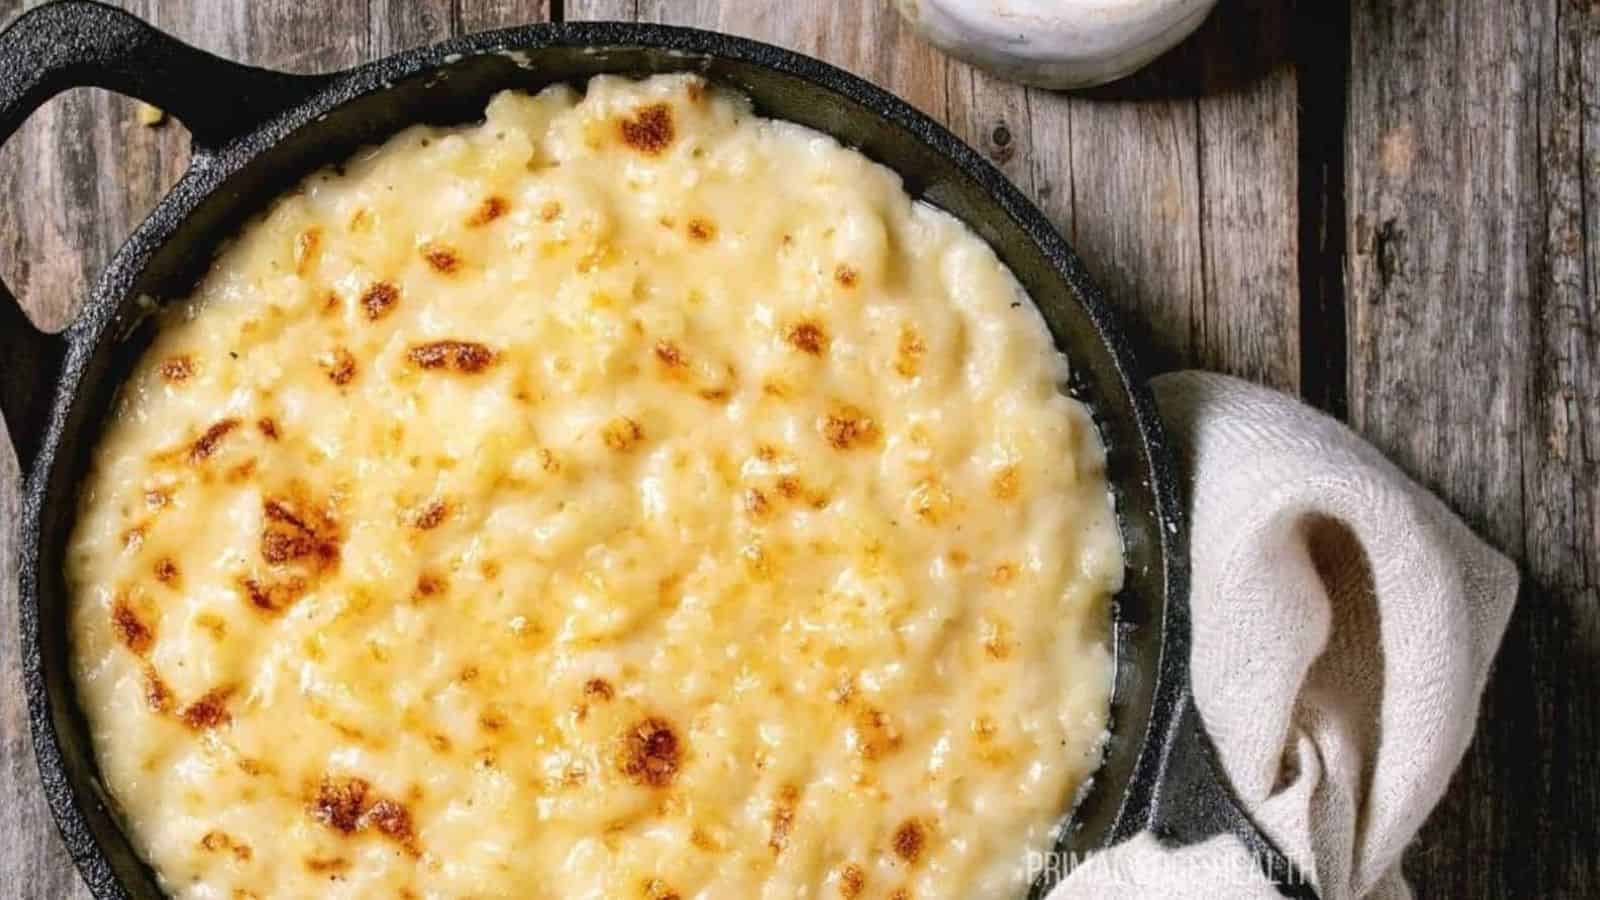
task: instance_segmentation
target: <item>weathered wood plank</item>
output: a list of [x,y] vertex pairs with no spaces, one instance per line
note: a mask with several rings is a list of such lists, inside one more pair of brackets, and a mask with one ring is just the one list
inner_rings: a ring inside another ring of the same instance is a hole
[[1195,37],[1131,81],[1076,96],[1029,90],[1033,192],[1130,319],[1153,368],[1164,369],[1195,365],[1243,375],[1294,391],[1300,384],[1296,72],[1285,62],[1294,12],[1280,4],[1224,3]]
[[1448,796],[1408,859],[1420,896],[1586,896],[1600,884],[1592,837],[1600,827],[1600,784],[1594,776],[1600,705],[1600,311],[1596,297],[1594,175],[1600,168],[1594,90],[1600,76],[1600,8],[1561,0],[1423,0],[1406,4],[1361,0],[1354,5],[1347,181],[1349,210],[1350,416],[1354,425],[1525,565],[1523,593],[1486,699],[1477,739]]

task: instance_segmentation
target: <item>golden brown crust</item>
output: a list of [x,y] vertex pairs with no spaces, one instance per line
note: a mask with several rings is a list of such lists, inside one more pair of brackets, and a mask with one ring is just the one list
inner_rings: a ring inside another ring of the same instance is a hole
[[632,726],[624,735],[620,763],[622,773],[641,787],[662,788],[671,784],[678,773],[682,760],[682,750],[678,736],[670,722],[660,717],[649,717]]
[[167,358],[159,366],[158,371],[161,377],[169,383],[177,384],[186,381],[195,374],[197,368],[192,355],[185,354]]
[[232,691],[223,687],[208,692],[184,708],[178,716],[189,729],[197,731],[213,729],[228,723],[232,719],[225,704]]
[[310,814],[315,821],[338,832],[351,835],[359,828],[370,786],[365,780],[358,778],[336,778],[325,775],[310,805]]
[[400,291],[394,284],[384,281],[380,281],[368,286],[360,296],[359,303],[368,321],[377,321],[391,312],[400,299]]
[[198,438],[189,447],[188,458],[191,463],[198,463],[213,455],[224,438],[239,426],[239,420],[235,418],[226,418],[213,424]]
[[466,219],[464,224],[470,228],[480,227],[490,223],[502,217],[507,212],[509,205],[505,199],[498,195],[490,195],[484,199],[478,208]]
[[451,509],[449,504],[442,500],[435,499],[428,503],[416,512],[412,519],[412,526],[420,530],[430,530],[439,526],[449,517]]
[[770,821],[770,834],[768,844],[775,854],[781,854],[788,845],[790,835],[794,824],[799,796],[799,790],[793,785],[785,785],[779,792],[774,804]]
[[461,268],[462,262],[459,255],[454,249],[440,243],[428,243],[421,248],[421,254],[430,267],[435,271],[442,274],[453,274]]
[[840,895],[848,900],[854,900],[860,896],[865,888],[866,876],[862,867],[854,863],[849,863],[840,870],[839,879],[839,887]]
[[789,329],[785,337],[789,344],[802,352],[815,356],[821,356],[828,348],[829,338],[821,323],[814,320],[805,320],[794,325]]
[[895,831],[892,840],[892,845],[895,855],[905,862],[913,865],[919,861],[926,846],[926,832],[924,826],[917,820],[911,819],[902,823]]
[[155,639],[154,625],[150,623],[134,607],[132,598],[122,593],[113,603],[111,617],[113,628],[121,642],[133,653],[142,656],[148,652]]
[[334,384],[341,387],[348,385],[358,375],[358,367],[355,359],[348,349],[341,346],[333,349],[329,358],[324,364],[329,380]]
[[663,101],[644,106],[634,111],[633,115],[619,120],[619,134],[624,144],[641,153],[652,156],[661,155],[675,140],[675,125],[671,106]]
[[717,231],[715,224],[708,219],[697,217],[692,219],[687,223],[686,231],[689,238],[693,241],[699,243],[707,243],[715,238]]
[[413,345],[408,351],[408,358],[414,365],[426,370],[448,370],[463,374],[476,374],[485,370],[497,360],[495,352],[482,343],[448,339]]
[[821,431],[830,445],[839,450],[847,450],[869,448],[877,444],[881,435],[881,430],[873,418],[863,410],[851,405],[842,405],[824,418]]

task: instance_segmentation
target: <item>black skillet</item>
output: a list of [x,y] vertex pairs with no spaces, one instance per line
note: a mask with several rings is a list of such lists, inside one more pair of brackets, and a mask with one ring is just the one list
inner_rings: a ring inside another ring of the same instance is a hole
[[1148,829],[1170,844],[1190,844],[1221,833],[1238,837],[1287,896],[1315,896],[1294,869],[1250,821],[1226,787],[1189,695],[1186,527],[1174,464],[1149,394],[1108,304],[1049,221],[976,152],[906,103],[843,71],[784,49],[715,33],[649,25],[597,23],[537,25],[463,37],[331,75],[290,75],[235,64],[192,48],[127,14],[86,0],[69,0],[35,8],[0,34],[0,143],[41,103],[68,87],[97,86],[140,98],[172,113],[193,132],[192,167],[116,254],[72,324],[59,336],[37,332],[8,295],[0,297],[0,403],[24,473],[20,552],[20,598],[24,683],[43,786],[71,855],[96,898],[158,898],[161,891],[112,815],[69,678],[63,557],[78,485],[115,392],[152,336],[142,299],[181,297],[207,266],[221,239],[306,173],[417,122],[452,124],[476,120],[494,91],[582,81],[595,74],[694,70],[753,97],[758,112],[829,133],[900,173],[910,193],[951,212],[985,237],[1026,287],[1073,366],[1072,392],[1090,405],[1109,450],[1109,473],[1127,553],[1126,583],[1114,610],[1117,671],[1110,740],[1101,767],[1030,896],[1041,899],[1080,856]]

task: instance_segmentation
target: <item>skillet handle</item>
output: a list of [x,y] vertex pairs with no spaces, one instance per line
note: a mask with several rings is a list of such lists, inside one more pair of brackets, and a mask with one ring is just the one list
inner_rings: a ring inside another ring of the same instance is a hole
[[64,89],[89,86],[105,88],[141,99],[175,115],[188,128],[198,151],[213,152],[329,83],[334,76],[288,74],[235,63],[185,44],[130,14],[90,0],[59,0],[36,8],[16,19],[0,36],[0,144],[7,140],[33,110]]
[[1186,690],[1181,711],[1172,726],[1164,768],[1150,822],[1151,831],[1163,843],[1175,846],[1193,845],[1219,835],[1231,835],[1239,841],[1282,896],[1299,900],[1317,900],[1317,894],[1309,879],[1253,822],[1229,787],[1191,695]]
[[[88,86],[105,88],[141,99],[174,114],[191,132],[198,161],[223,149],[229,142],[330,83],[332,76],[291,75],[234,63],[189,46],[125,12],[88,0],[61,0],[28,11],[0,33],[0,144],[8,140],[35,109],[65,89]],[[53,390],[67,346],[62,336],[39,332],[18,307],[9,290],[0,283],[0,406],[25,477],[30,470],[51,404]]]

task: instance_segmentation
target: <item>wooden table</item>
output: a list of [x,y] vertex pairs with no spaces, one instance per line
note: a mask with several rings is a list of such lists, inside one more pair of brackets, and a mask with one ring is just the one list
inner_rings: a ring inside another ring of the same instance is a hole
[[[1596,0],[1226,0],[1196,39],[1130,82],[1078,96],[1019,89],[947,59],[918,41],[881,0],[339,0],[126,0],[125,5],[203,48],[266,66],[309,72],[336,69],[462,32],[549,18],[647,20],[699,26],[770,40],[840,64],[909,99],[988,155],[1049,213],[1130,317],[1154,369],[1202,365],[1289,389],[1346,421],[1447,501],[1524,568],[1523,592],[1486,698],[1478,738],[1450,792],[1405,862],[1421,897],[1593,896],[1600,892],[1600,389],[1600,6]],[[58,325],[120,241],[185,167],[187,140],[180,126],[142,127],[125,99],[80,90],[38,113],[0,159],[0,273],[43,323]],[[30,899],[86,896],[61,848],[39,792],[18,687],[11,546],[0,566],[0,894]],[[4,461],[0,522],[15,519],[14,463]],[[0,0],[0,19],[10,20],[26,2]]]

